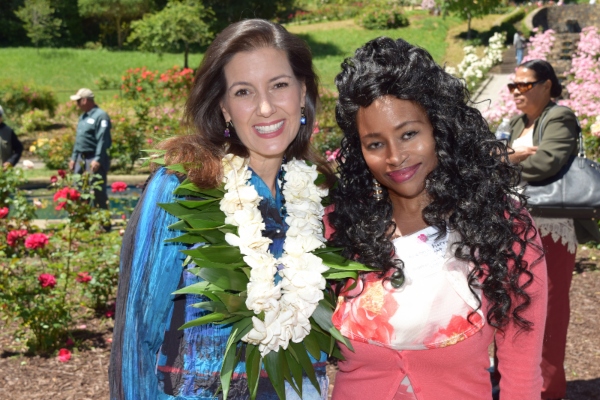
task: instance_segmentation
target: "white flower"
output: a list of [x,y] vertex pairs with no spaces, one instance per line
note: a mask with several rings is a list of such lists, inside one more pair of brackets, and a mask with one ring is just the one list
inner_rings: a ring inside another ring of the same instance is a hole
[[22,163],[24,168],[27,169],[33,169],[34,167],[34,163],[32,161],[28,160],[24,160]]

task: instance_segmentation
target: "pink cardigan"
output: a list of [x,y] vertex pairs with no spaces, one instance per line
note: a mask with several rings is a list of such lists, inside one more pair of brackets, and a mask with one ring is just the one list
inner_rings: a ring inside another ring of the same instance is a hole
[[[402,380],[407,374],[418,400],[470,400],[492,399],[492,390],[488,368],[490,364],[488,347],[495,339],[501,376],[500,389],[502,400],[524,400],[540,398],[542,382],[540,365],[547,299],[547,276],[545,258],[530,268],[535,278],[526,291],[531,297],[531,304],[522,315],[534,324],[531,331],[523,331],[511,322],[504,330],[504,335],[487,324],[476,334],[454,345],[438,349],[397,351],[352,340],[353,352],[341,344],[341,349],[346,360],[338,363],[339,369],[335,381],[333,400],[361,400],[366,398],[381,400],[393,399]],[[529,247],[525,253],[525,259],[530,266],[539,255],[538,251]],[[487,310],[488,303],[483,296],[482,307]],[[541,248],[539,236],[534,239]],[[326,233],[332,233],[329,226]]]

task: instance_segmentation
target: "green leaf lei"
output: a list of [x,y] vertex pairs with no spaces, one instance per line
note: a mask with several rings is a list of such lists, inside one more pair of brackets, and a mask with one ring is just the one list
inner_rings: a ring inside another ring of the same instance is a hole
[[[210,311],[206,315],[184,324],[180,329],[211,323],[216,324],[232,324],[232,330],[227,343],[220,375],[223,398],[227,397],[233,372],[245,350],[247,378],[251,400],[256,398],[259,377],[262,363],[280,399],[285,399],[285,380],[302,398],[302,378],[304,373],[320,393],[320,388],[309,355],[319,360],[321,352],[343,359],[335,341],[341,342],[352,350],[350,342],[333,326],[332,317],[336,302],[331,284],[347,278],[357,279],[358,272],[370,270],[366,266],[340,256],[341,249],[330,247],[320,248],[312,252],[330,269],[322,274],[327,282],[324,295],[310,319],[311,330],[301,343],[289,342],[287,349],[280,348],[262,357],[257,346],[241,341],[242,337],[252,329],[252,316],[265,320],[263,313],[257,315],[246,307],[246,289],[250,275],[250,267],[245,263],[238,247],[229,245],[225,240],[225,233],[237,233],[237,227],[225,223],[225,215],[220,209],[219,204],[225,193],[224,185],[213,189],[201,189],[186,179],[175,189],[174,194],[180,198],[171,203],[159,204],[168,213],[178,218],[178,222],[170,225],[169,229],[181,231],[181,235],[167,241],[188,244],[205,243],[199,247],[181,251],[187,256],[184,265],[194,263],[197,267],[188,270],[204,280],[179,290],[173,294],[192,294],[205,296],[208,300],[192,305]],[[181,164],[167,167],[176,172],[185,171]]]

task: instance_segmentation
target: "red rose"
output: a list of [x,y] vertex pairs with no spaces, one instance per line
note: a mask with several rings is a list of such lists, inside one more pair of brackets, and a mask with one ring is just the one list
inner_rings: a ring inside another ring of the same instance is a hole
[[48,238],[45,234],[41,233],[36,233],[29,235],[25,240],[25,244],[26,248],[35,250],[36,249],[43,249],[48,243]]
[[125,190],[127,189],[127,184],[124,182],[122,182],[118,181],[111,184],[112,191],[113,193],[126,191]]
[[54,288],[56,284],[56,280],[55,276],[51,274],[43,273],[38,276],[38,280],[43,288],[49,287],[50,288]]
[[25,237],[28,233],[28,231],[24,229],[20,229],[22,230],[18,230],[10,231],[7,235],[7,244],[12,247],[14,247],[21,238]]
[[57,182],[58,180],[57,176],[53,176],[55,175],[51,176],[50,181],[53,184]]
[[82,283],[86,283],[92,280],[92,276],[90,276],[88,272],[79,272],[76,278],[76,281]]
[[62,178],[64,179],[66,176],[66,171],[61,169],[58,170],[58,175]]
[[5,218],[9,213],[9,208],[7,207],[3,207],[1,208],[0,209],[0,219]]
[[60,362],[68,362],[71,358],[71,353],[68,349],[64,348],[60,349],[58,354],[58,358]]
[[66,200],[70,200],[75,201],[79,199],[81,195],[76,189],[66,187],[59,190],[55,193],[53,198],[54,202],[60,203],[54,208],[58,211],[62,210],[66,204]]

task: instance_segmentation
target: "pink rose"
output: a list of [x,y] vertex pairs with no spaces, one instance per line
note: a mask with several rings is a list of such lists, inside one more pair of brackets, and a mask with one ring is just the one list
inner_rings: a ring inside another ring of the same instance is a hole
[[112,183],[111,188],[113,193],[120,192],[124,192],[127,188],[127,184],[119,181],[120,182],[116,182]]
[[86,283],[92,280],[92,276],[89,275],[89,272],[79,272],[76,278],[76,281],[82,283]]
[[57,176],[53,176],[55,175],[51,176],[50,181],[53,184],[57,182],[58,180]]
[[17,243],[17,242],[28,234],[28,231],[24,229],[20,229],[22,230],[18,230],[10,231],[7,235],[7,244],[12,247],[14,247]]
[[51,274],[43,273],[38,276],[38,280],[43,288],[49,287],[50,288],[54,288],[56,284],[56,280],[55,276]]
[[68,362],[71,358],[71,353],[68,349],[64,348],[63,348],[59,350],[58,356],[58,360],[61,362]]
[[0,209],[0,219],[5,218],[9,213],[9,208],[7,207],[3,207],[1,208]]
[[66,171],[61,169],[58,170],[58,175],[62,178],[64,179],[66,176]]
[[29,235],[25,240],[25,244],[26,248],[34,250],[37,249],[43,249],[48,243],[48,238],[45,234],[41,233],[36,233]]
[[58,211],[62,210],[66,204],[66,200],[70,200],[75,201],[79,199],[81,195],[76,189],[66,187],[59,190],[55,193],[53,198],[54,202],[60,203],[54,208]]

